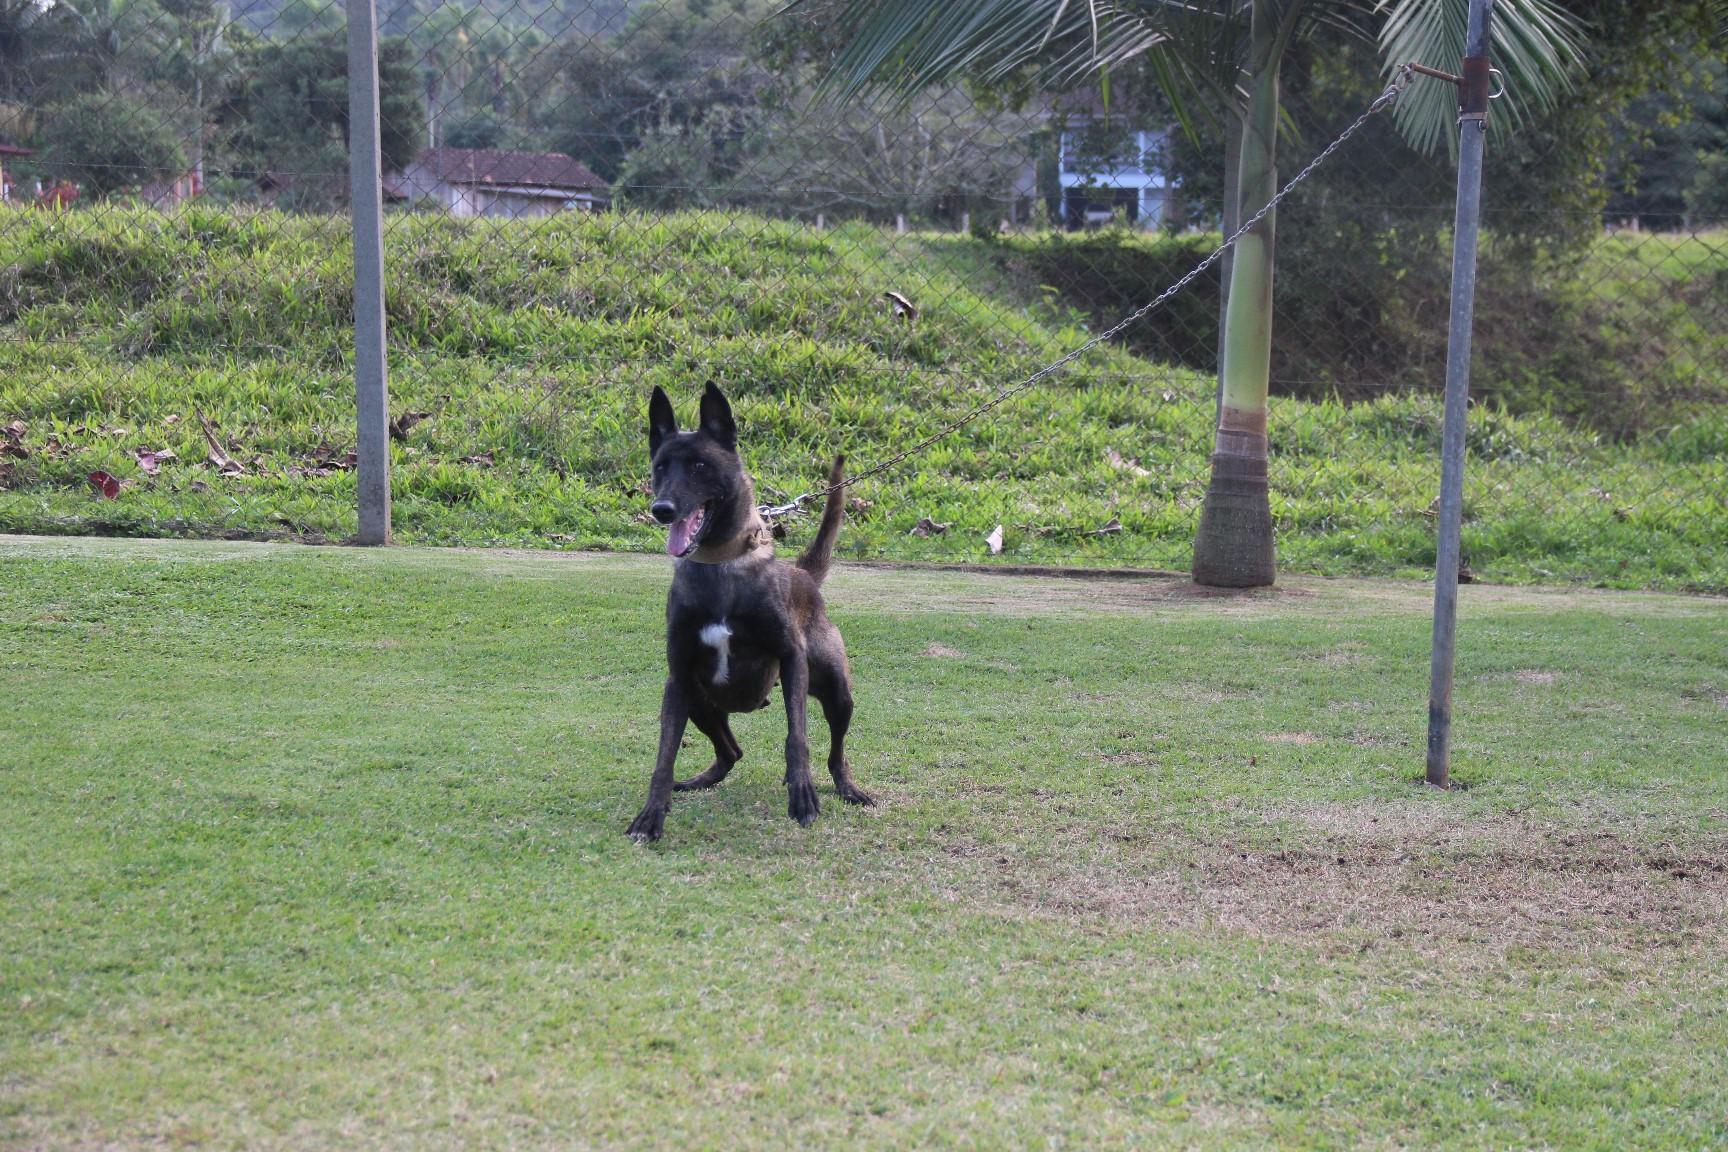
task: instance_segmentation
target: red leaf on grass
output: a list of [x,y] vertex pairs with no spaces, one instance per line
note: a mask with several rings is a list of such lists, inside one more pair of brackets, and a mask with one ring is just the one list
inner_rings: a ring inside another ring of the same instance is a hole
[[120,490],[120,481],[106,471],[98,470],[91,472],[88,476],[88,481],[104,499],[112,500],[118,497]]

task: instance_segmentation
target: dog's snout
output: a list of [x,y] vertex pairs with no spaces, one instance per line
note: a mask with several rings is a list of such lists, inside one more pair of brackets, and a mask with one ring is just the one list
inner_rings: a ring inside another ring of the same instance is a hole
[[675,518],[675,505],[669,501],[662,500],[653,502],[650,508],[651,515],[661,524],[670,524]]

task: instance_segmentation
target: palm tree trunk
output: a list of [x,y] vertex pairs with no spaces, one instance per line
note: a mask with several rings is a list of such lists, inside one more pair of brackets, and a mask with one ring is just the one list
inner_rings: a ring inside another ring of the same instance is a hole
[[[1193,576],[1197,583],[1222,587],[1258,587],[1274,583],[1275,560],[1267,481],[1267,404],[1271,347],[1274,256],[1274,218],[1271,212],[1237,242],[1233,251],[1223,341],[1222,389],[1210,478],[1195,544]],[[1252,13],[1251,88],[1243,123],[1236,195],[1239,210],[1246,213],[1268,202],[1276,190],[1275,148],[1279,109],[1278,22],[1267,0],[1256,0]]]
[[[1227,237],[1235,232],[1240,223],[1239,205],[1237,200],[1238,172],[1241,147],[1243,118],[1242,109],[1233,103],[1225,110],[1225,152],[1223,186],[1224,191],[1221,215],[1221,233]],[[1224,391],[1225,336],[1227,325],[1227,314],[1231,277],[1231,261],[1225,261],[1220,266],[1219,324],[1217,337],[1216,366],[1215,424],[1222,412]]]

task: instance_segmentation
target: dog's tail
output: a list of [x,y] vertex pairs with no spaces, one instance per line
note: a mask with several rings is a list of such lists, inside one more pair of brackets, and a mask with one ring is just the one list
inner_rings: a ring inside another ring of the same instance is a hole
[[816,536],[795,562],[796,566],[804,570],[820,585],[830,567],[834,545],[844,516],[845,489],[834,488],[843,480],[844,455],[836,456],[829,475],[828,484],[832,490],[828,494],[821,521]]

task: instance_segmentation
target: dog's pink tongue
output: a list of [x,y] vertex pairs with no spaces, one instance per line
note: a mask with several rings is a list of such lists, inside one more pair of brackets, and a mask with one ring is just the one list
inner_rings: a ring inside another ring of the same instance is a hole
[[674,522],[670,526],[667,544],[667,552],[674,556],[682,556],[688,549],[702,515],[702,510],[700,507],[687,516]]

